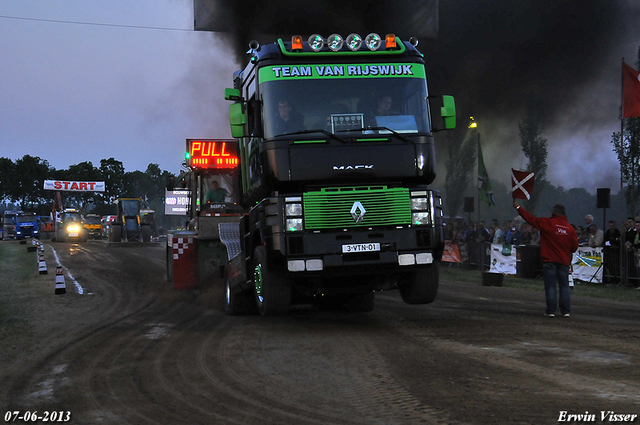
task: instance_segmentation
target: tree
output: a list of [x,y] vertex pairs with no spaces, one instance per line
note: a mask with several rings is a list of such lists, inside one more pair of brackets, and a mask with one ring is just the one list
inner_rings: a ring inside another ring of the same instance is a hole
[[[64,179],[72,181],[98,181],[103,178],[99,169],[93,166],[92,162],[89,161],[70,166],[68,170],[64,171]],[[69,192],[67,198],[69,199],[73,199],[78,206],[83,207],[86,203],[101,204],[104,202],[103,196],[96,192],[89,192]]]
[[542,138],[543,127],[541,115],[541,109],[537,101],[533,95],[529,95],[527,99],[526,117],[520,122],[519,127],[520,139],[524,154],[528,158],[528,163],[526,167],[527,171],[535,173],[535,183],[533,192],[529,200],[526,204],[526,208],[530,211],[535,213],[540,195],[546,183],[547,157],[547,139]]
[[124,191],[124,184],[125,172],[123,163],[112,158],[101,160],[99,169],[103,180],[105,181],[105,192],[103,195],[105,202],[107,203],[121,196]]
[[8,158],[2,157],[0,160],[0,201],[6,198],[10,198],[10,196],[15,179],[15,165],[13,161]]
[[23,209],[34,208],[34,204],[39,204],[51,197],[44,189],[44,182],[48,177],[52,170],[47,161],[37,157],[33,157],[29,155],[25,155],[21,158],[15,161],[15,179],[10,190],[9,197],[14,201],[21,201],[21,206]]
[[463,194],[470,183],[473,169],[475,164],[476,156],[476,149],[475,138],[471,137],[467,127],[459,128],[450,133],[448,146],[447,146],[449,157],[446,163],[446,177],[445,181],[446,199],[445,205],[452,220],[458,212],[464,200]]
[[[622,121],[623,133],[623,138],[620,132],[614,132],[611,141],[620,163],[622,177],[626,184],[625,198],[628,214],[632,216],[636,216],[638,211],[636,206],[640,197],[640,117],[623,119],[621,110],[619,116]],[[640,69],[640,46],[638,52],[638,60],[636,63],[636,69]]]

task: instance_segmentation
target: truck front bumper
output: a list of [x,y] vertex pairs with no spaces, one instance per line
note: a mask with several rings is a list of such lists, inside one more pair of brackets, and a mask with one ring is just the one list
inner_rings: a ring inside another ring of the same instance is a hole
[[287,271],[295,274],[318,273],[334,275],[396,273],[407,271],[414,267],[426,266],[440,260],[443,248],[442,240],[436,227],[426,226],[409,226],[398,228],[321,232],[306,232],[302,234],[286,234],[284,238],[285,247],[274,247],[277,251],[286,252],[285,259]]

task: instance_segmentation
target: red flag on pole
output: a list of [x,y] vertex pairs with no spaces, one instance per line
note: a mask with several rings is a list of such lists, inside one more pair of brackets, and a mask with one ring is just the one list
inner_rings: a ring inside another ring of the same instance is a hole
[[639,72],[634,69],[630,66],[623,62],[623,105],[622,118],[640,117],[640,77]]
[[533,191],[534,181],[534,173],[512,169],[511,168],[512,186],[512,196],[513,198],[529,200]]

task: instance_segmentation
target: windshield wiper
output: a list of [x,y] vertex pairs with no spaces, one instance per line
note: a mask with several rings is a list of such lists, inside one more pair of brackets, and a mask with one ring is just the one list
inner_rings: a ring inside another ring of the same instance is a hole
[[322,129],[313,129],[309,130],[303,130],[295,132],[282,134],[276,136],[281,136],[288,135],[286,136],[302,134],[320,133],[325,135],[330,138],[337,140],[345,144],[348,143],[345,139],[339,137],[332,133]]
[[385,130],[390,132],[402,140],[408,143],[412,143],[410,140],[405,137],[400,133],[387,127],[381,126],[379,127],[371,127],[356,129],[339,130],[338,132],[355,132],[370,131],[374,131]]

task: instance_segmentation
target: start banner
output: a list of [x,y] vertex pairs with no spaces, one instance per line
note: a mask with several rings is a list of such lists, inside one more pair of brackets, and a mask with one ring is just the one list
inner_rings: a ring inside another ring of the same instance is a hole
[[54,180],[44,180],[44,190],[65,191],[83,192],[87,191],[100,192],[105,192],[105,181],[76,181]]

